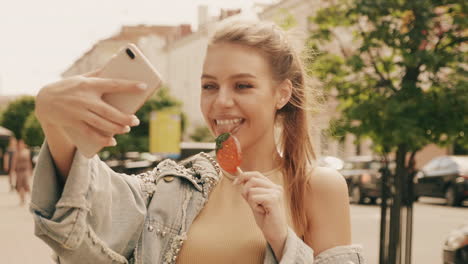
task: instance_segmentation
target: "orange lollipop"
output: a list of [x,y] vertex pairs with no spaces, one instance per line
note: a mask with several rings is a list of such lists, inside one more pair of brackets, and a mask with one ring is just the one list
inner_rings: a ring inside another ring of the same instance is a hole
[[236,137],[229,133],[224,133],[216,138],[216,155],[219,165],[226,171],[233,174],[237,171],[242,161],[242,157],[240,145],[239,141]]

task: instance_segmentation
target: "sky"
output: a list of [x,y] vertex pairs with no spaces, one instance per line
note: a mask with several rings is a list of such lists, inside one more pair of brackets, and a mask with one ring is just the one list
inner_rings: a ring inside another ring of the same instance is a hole
[[197,6],[202,5],[208,5],[210,15],[217,15],[220,8],[236,8],[249,9],[256,3],[267,3],[278,2],[273,0],[126,0],[81,0],[77,1],[61,0],[42,0],[38,1],[30,0],[0,0],[0,96],[26,94],[35,95],[43,86],[60,78],[60,74],[64,71],[77,59],[87,51],[98,41],[119,32],[122,25],[152,24],[165,25],[175,25],[183,23],[191,23],[193,28],[197,26]]

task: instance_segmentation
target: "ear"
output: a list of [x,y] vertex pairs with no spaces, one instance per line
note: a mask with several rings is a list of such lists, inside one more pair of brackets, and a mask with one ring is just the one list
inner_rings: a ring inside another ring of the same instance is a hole
[[276,109],[278,109],[278,110],[284,107],[289,101],[291,97],[292,93],[292,83],[289,79],[285,79],[279,86],[277,92],[277,96]]

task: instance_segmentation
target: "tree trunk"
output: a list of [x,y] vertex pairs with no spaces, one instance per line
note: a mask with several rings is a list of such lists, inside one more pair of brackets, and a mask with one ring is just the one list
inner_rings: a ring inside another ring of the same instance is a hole
[[379,259],[379,263],[383,264],[388,262],[388,241],[389,231],[387,218],[388,210],[388,206],[391,199],[391,195],[389,185],[389,178],[391,177],[391,173],[389,169],[389,163],[388,156],[384,155],[383,159],[384,163],[384,166],[381,172],[382,173],[381,184],[380,189],[381,187],[381,209],[380,232],[380,236]]
[[404,186],[403,186],[405,170],[405,162],[407,150],[404,144],[398,146],[396,157],[396,171],[393,177],[393,201],[390,212],[390,224],[389,257],[389,264],[400,264],[401,254],[401,209],[403,198]]
[[[413,191],[414,163],[414,159],[416,152],[412,152],[407,163],[406,157],[408,153],[408,147],[403,144],[398,146],[396,157],[396,171],[393,177],[393,181],[390,185],[391,189],[392,202],[390,212],[390,222],[388,247],[386,251],[387,258],[380,256],[380,264],[411,264],[412,228],[413,213],[412,206],[414,198]],[[383,242],[381,234],[381,243]],[[381,225],[381,233],[383,228]],[[381,215],[384,215],[383,210]],[[382,226],[383,221],[380,222]]]

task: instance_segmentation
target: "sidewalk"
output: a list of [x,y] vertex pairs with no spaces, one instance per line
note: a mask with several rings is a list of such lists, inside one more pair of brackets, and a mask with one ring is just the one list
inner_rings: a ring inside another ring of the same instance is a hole
[[0,263],[19,264],[45,264],[54,263],[51,257],[52,252],[48,246],[34,235],[33,217],[29,212],[29,205],[19,206],[19,198],[16,192],[9,192],[9,187],[7,175],[0,175],[0,257]]

